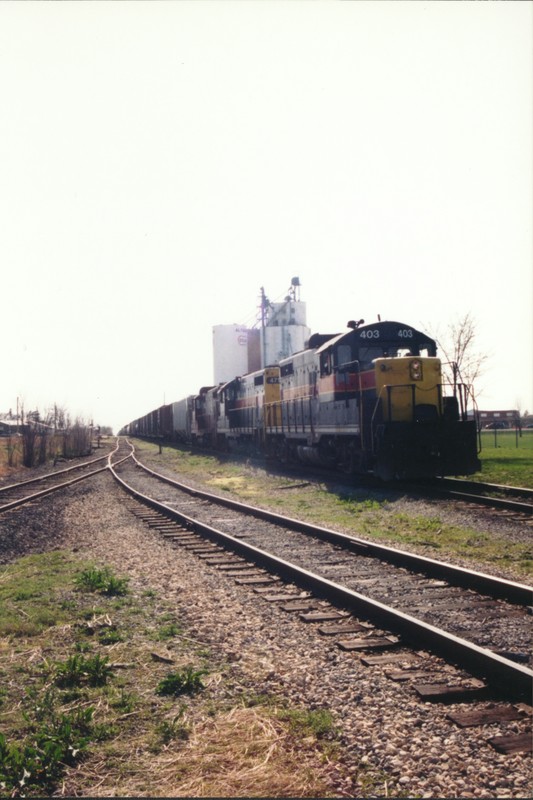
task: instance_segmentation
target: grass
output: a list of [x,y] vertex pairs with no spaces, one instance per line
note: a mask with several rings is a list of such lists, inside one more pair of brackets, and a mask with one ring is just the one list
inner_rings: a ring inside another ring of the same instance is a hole
[[318,739],[310,734],[308,748],[302,748],[301,732],[294,733],[289,724],[264,707],[236,707],[213,718],[207,718],[190,733],[182,760],[169,760],[158,777],[165,779],[167,775],[179,776],[180,790],[190,797],[327,797],[332,795],[325,780],[319,776],[327,773],[328,765],[323,763],[316,746]]
[[47,629],[65,623],[70,617],[70,612],[65,601],[67,593],[62,591],[71,578],[74,560],[68,554],[60,551],[56,551],[40,556],[29,556],[14,565],[0,566],[0,637],[12,636],[22,638],[37,636]]
[[506,430],[498,430],[494,431],[483,431],[481,436],[482,446],[481,455],[482,471],[472,478],[478,480],[505,485],[533,488],[533,430],[522,430],[522,436],[517,436],[516,431]]
[[[300,797],[333,796],[328,762],[337,736],[329,712],[292,707],[289,702],[274,698],[242,706],[241,696],[254,688],[240,683],[236,692],[232,670],[188,635],[175,603],[167,603],[144,585],[142,592],[128,586],[127,598],[102,593],[100,582],[79,577],[95,574],[95,567],[64,551],[27,556],[0,568],[0,794],[14,797],[51,796],[60,792],[69,796],[113,795],[128,796],[241,796]],[[155,632],[172,652],[173,672],[151,657]],[[104,565],[96,569],[108,577],[114,574]],[[219,691],[220,681],[228,683],[228,690]],[[103,634],[115,633],[109,644]]]

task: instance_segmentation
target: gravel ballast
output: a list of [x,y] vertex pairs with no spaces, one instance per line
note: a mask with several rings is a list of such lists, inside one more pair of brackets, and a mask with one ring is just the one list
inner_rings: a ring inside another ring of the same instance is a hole
[[[364,667],[355,655],[344,652],[277,606],[260,599],[250,588],[240,586],[191,554],[162,539],[127,510],[124,495],[107,473],[70,489],[64,496],[47,498],[32,508],[24,509],[3,522],[1,561],[7,562],[23,554],[59,547],[74,550],[82,557],[110,565],[141,590],[152,589],[174,603],[190,635],[207,644],[221,663],[231,663],[234,675],[257,692],[285,696],[293,703],[312,709],[327,708],[335,715],[342,742],[342,760],[338,772],[332,771],[332,796],[385,796],[519,798],[531,795],[531,759],[525,755],[506,756],[498,754],[486,741],[492,736],[502,734],[501,726],[479,729],[458,729],[445,717],[450,711],[465,710],[465,706],[420,704],[410,687],[387,680],[383,667]],[[519,731],[518,723],[508,723],[503,732]]]

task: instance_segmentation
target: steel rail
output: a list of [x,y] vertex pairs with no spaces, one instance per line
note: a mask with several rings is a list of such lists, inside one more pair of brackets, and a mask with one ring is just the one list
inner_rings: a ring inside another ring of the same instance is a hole
[[[533,516],[533,490],[523,487],[515,487],[472,481],[456,478],[442,478],[433,483],[420,483],[408,484],[403,487],[420,493],[420,490],[427,496],[463,501]],[[497,497],[489,492],[505,494],[507,497]]]
[[81,469],[103,460],[108,460],[118,451],[120,444],[118,439],[117,439],[114,450],[111,451],[97,458],[89,460],[83,463],[47,473],[42,475],[2,487],[0,487],[0,493],[2,493],[35,483],[43,482],[48,479],[53,478],[58,475],[64,474]]
[[109,454],[107,454],[91,460],[84,463],[51,472],[16,483],[0,487],[0,494],[7,491],[17,489],[17,488],[44,481],[57,475],[65,474],[77,470],[82,469],[90,465],[98,462],[107,459]]
[[529,606],[533,605],[533,587],[523,584],[471,570],[424,556],[365,540],[323,527],[291,518],[284,517],[279,514],[206,492],[183,484],[148,468],[133,455],[131,456],[138,467],[157,478],[190,494],[248,514],[264,520],[290,528],[361,553],[378,557],[391,563],[443,579],[455,585],[473,589],[491,596],[508,600],[517,604]]
[[[111,457],[117,453],[119,446],[118,441],[115,449],[105,456],[93,460],[82,465],[58,471],[54,473],[49,473],[36,479],[32,479],[23,483],[34,483],[39,480],[43,481],[61,474],[85,467],[92,463],[105,459],[109,462],[104,466],[73,479],[55,485],[0,506],[0,514],[30,502],[41,498],[59,490],[75,484],[88,478],[106,471],[112,468]],[[114,463],[119,464],[131,457],[131,453]],[[8,488],[13,488],[22,484],[15,484]]]
[[2,513],[37,499],[39,499],[45,496],[61,489],[75,484],[95,475],[108,470],[110,465],[106,465],[69,481],[67,481],[32,494],[23,497],[0,506],[0,513]]
[[451,489],[442,491],[443,496],[453,499],[461,500],[500,509],[512,511],[528,515],[533,515],[533,505],[528,503],[510,499],[490,497],[491,496],[480,494],[472,494]]
[[455,661],[476,675],[505,691],[506,695],[530,698],[533,687],[533,671],[525,667],[393,608],[295,565],[206,524],[198,521],[136,490],[125,481],[111,468],[112,475],[128,494],[162,514],[173,519],[186,528],[217,542],[285,579],[295,583],[321,597],[332,601],[343,608],[374,621],[400,635],[412,646],[429,649],[448,660]]
[[453,489],[460,487],[465,490],[477,489],[488,492],[499,492],[511,495],[520,495],[533,500],[533,490],[527,487],[513,486],[461,479],[451,477],[438,479],[437,484]]

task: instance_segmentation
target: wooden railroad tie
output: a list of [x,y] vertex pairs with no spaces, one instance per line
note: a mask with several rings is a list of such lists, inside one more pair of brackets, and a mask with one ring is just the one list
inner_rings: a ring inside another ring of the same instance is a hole
[[397,640],[386,637],[368,637],[370,638],[340,640],[337,644],[340,649],[350,652],[350,651],[373,650],[382,650],[397,647],[399,643]]
[[460,727],[471,727],[500,722],[514,721],[525,717],[524,713],[515,707],[511,706],[498,706],[496,707],[472,711],[470,712],[454,712],[447,714],[448,718]]
[[339,621],[346,618],[346,615],[332,610],[318,610],[314,611],[310,611],[306,613],[302,613],[299,618],[303,621],[309,623],[316,622]]
[[244,577],[236,579],[236,583],[242,585],[254,586],[257,585],[257,586],[277,583],[279,579],[266,576],[264,577],[255,577],[246,578]]
[[418,663],[421,657],[415,653],[391,653],[386,655],[366,656],[362,656],[360,660],[363,665],[368,666],[377,666],[413,662]]
[[[302,602],[302,599],[300,595],[295,593],[285,592],[286,593],[272,594],[264,594],[264,599],[269,602],[282,602],[287,601]],[[287,606],[286,606],[282,610],[293,610]]]
[[527,732],[527,733],[493,737],[488,740],[491,745],[499,752],[503,754],[507,754],[511,755],[520,752],[524,752],[529,753],[533,752],[532,732]]
[[429,702],[465,702],[472,699],[478,699],[486,695],[488,687],[484,684],[480,686],[475,686],[458,684],[454,685],[438,684],[417,684],[413,686],[421,700]]

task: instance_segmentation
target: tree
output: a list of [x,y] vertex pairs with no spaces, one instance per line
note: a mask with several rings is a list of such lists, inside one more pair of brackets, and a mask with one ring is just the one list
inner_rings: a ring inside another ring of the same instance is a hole
[[489,356],[477,349],[477,325],[475,320],[469,312],[454,321],[450,322],[444,334],[432,333],[436,341],[441,354],[443,371],[446,382],[456,385],[462,383],[472,386],[482,374]]

